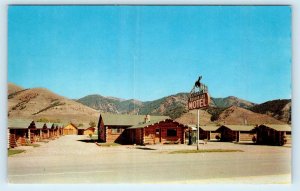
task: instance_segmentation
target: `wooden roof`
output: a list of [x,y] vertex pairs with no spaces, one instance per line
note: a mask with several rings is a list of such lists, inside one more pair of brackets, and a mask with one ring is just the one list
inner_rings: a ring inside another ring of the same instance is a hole
[[268,127],[277,131],[284,131],[291,132],[291,126],[287,124],[280,125],[278,124],[264,124],[262,125]]
[[9,119],[8,122],[8,129],[28,129],[28,128],[33,121],[36,128],[37,129],[42,129],[46,123],[46,126],[49,130],[54,124],[54,127],[59,126],[57,127],[61,127],[64,125],[61,123],[52,123],[36,122],[31,120],[17,119]]
[[32,122],[32,120],[15,119],[9,119],[8,122],[8,129],[28,129],[28,128]]
[[224,126],[233,131],[250,131],[254,129],[256,127],[252,125],[222,125],[220,128]]
[[80,126],[77,126],[78,129],[84,130],[89,128],[91,126],[88,124],[84,123]]
[[[205,131],[216,131],[219,127],[220,126],[212,125],[201,125],[198,127]],[[191,130],[197,130],[197,126],[195,125],[187,125],[193,129]]]
[[[36,128],[38,129],[42,129],[44,127],[45,123],[43,122],[34,122]],[[46,125],[48,128],[47,124]]]
[[[131,126],[138,125],[144,123],[145,117],[145,115],[137,115],[119,114],[115,114],[104,113],[100,114],[103,120],[104,124],[104,125],[119,126]],[[167,116],[152,116],[151,114],[150,119],[150,123],[154,121],[156,122],[159,121],[167,119],[169,119],[169,117]]]
[[[153,125],[158,123],[163,122],[167,120],[172,120],[168,118],[167,118],[162,120],[160,119],[152,120],[149,122],[145,123],[141,123],[128,128],[129,129],[133,129],[144,128],[148,126]],[[173,121],[176,123],[180,124],[180,123]]]
[[201,126],[199,127],[205,131],[216,131],[219,127],[218,126],[210,125],[206,126],[205,124],[205,126]]

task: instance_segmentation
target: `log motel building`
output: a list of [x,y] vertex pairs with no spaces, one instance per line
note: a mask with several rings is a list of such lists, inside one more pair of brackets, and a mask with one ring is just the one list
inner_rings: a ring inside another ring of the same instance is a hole
[[[98,133],[98,141],[101,142],[125,144],[137,144],[141,145],[152,144],[185,144],[190,130],[195,135],[196,126],[182,124],[175,121],[166,116],[134,115],[126,115],[102,113],[99,118],[97,129]],[[291,143],[291,126],[286,124],[282,125],[263,124],[261,125],[203,125],[199,127],[199,139],[209,141],[234,142],[253,142],[257,144],[271,145],[275,145],[279,146]]]
[[36,142],[48,140],[52,140],[64,135],[89,135],[94,134],[96,128],[90,126],[86,124],[82,126],[78,127],[72,123],[65,125],[61,123],[51,123],[37,122],[29,120],[17,119],[9,119],[8,122],[8,130],[7,135],[8,141],[7,148],[13,148],[15,147],[29,145]]
[[[29,145],[36,142],[46,140],[51,140],[59,137],[63,135],[85,135],[89,136],[95,133],[98,137],[98,142],[145,145],[150,144],[185,144],[188,140],[188,136],[192,131],[192,135],[196,135],[196,126],[182,124],[171,119],[167,116],[133,115],[128,115],[101,113],[99,119],[98,124],[96,128],[85,125],[78,127],[72,123],[66,125],[59,123],[45,123],[26,120],[22,120],[16,119],[8,121],[8,148],[13,148],[18,146]],[[201,125],[199,128],[199,139],[207,141],[240,142],[252,142],[263,145],[273,145],[280,146],[286,144],[291,144],[292,135],[291,134],[291,126],[287,124],[281,125],[265,124],[259,125]]]
[[27,120],[21,120],[18,119],[14,120],[9,120],[8,123],[8,148],[13,148],[18,146],[22,146],[34,143],[39,141],[53,139],[57,138],[63,134],[63,124],[59,123],[46,123],[38,122]]
[[[285,144],[291,144],[291,138],[292,140],[291,131],[291,126],[286,124],[282,125],[266,124],[260,125],[223,125],[219,126],[213,125],[201,125],[199,128],[199,139],[202,140],[212,141],[231,142],[255,142],[256,144],[281,146]],[[196,130],[196,125],[189,125],[189,129],[195,132]]]
[[262,124],[264,125],[260,125],[255,128],[255,131],[257,135],[257,139],[256,143],[258,144],[269,145],[278,145],[280,146],[286,144],[291,144],[292,142],[291,126],[289,125],[280,125],[266,124]]
[[135,115],[123,115],[103,113],[100,116],[98,124],[98,140],[101,142],[127,144],[137,144],[141,145],[150,144],[181,144],[185,143],[185,132],[188,127],[173,120],[166,116]]

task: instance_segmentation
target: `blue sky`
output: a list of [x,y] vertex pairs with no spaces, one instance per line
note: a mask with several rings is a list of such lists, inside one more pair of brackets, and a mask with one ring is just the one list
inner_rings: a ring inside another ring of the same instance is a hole
[[8,81],[27,88],[44,87],[69,98],[79,98],[89,94],[97,94],[128,99],[132,98],[147,101],[182,92],[189,92],[198,76],[202,74],[204,83],[208,86],[211,96],[216,97],[236,96],[253,102],[260,103],[273,99],[286,98],[291,98],[291,8],[287,6],[10,6],[8,17]]

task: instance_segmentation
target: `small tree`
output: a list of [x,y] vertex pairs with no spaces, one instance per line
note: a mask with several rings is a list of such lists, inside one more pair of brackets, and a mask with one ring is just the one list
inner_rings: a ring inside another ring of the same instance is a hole
[[46,123],[50,122],[50,120],[46,118],[41,118],[37,120],[37,122],[41,122]]
[[91,120],[89,124],[91,128],[92,127],[95,127],[96,126],[96,122],[92,121]]

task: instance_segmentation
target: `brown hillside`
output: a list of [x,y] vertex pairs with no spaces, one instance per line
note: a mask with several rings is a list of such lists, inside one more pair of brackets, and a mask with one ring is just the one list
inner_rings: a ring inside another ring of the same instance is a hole
[[[194,111],[189,111],[189,112],[184,114],[175,120],[176,121],[183,124],[190,125],[196,125],[197,123],[197,110],[192,110]],[[205,125],[210,124],[212,123],[210,119],[211,119],[211,114],[204,110],[200,110],[200,125]]]
[[66,98],[53,93],[46,89],[42,88],[35,88],[31,89],[28,89],[11,94],[8,97],[8,112],[9,118],[17,118],[32,119],[36,120],[42,118],[46,118],[50,120],[58,120],[62,122],[67,122],[71,121],[77,123],[93,121],[97,122],[99,116],[99,112],[72,100]]
[[274,117],[281,120],[287,123],[291,123],[291,102],[290,102],[284,106],[281,111],[281,115],[278,115]]
[[217,121],[220,124],[231,124],[233,125],[244,124],[246,123],[250,125],[263,124],[284,124],[284,123],[276,119],[265,114],[263,114],[255,113],[249,110],[242,108],[234,106],[232,106],[228,108],[221,113]]
[[251,110],[252,111],[257,113],[266,114],[273,117],[286,123],[291,123],[291,99],[276,99],[278,100],[273,100],[265,102],[261,104],[255,105],[254,107],[250,108]]
[[8,83],[8,95],[9,95],[16,92],[23,90],[23,88],[12,83]]

